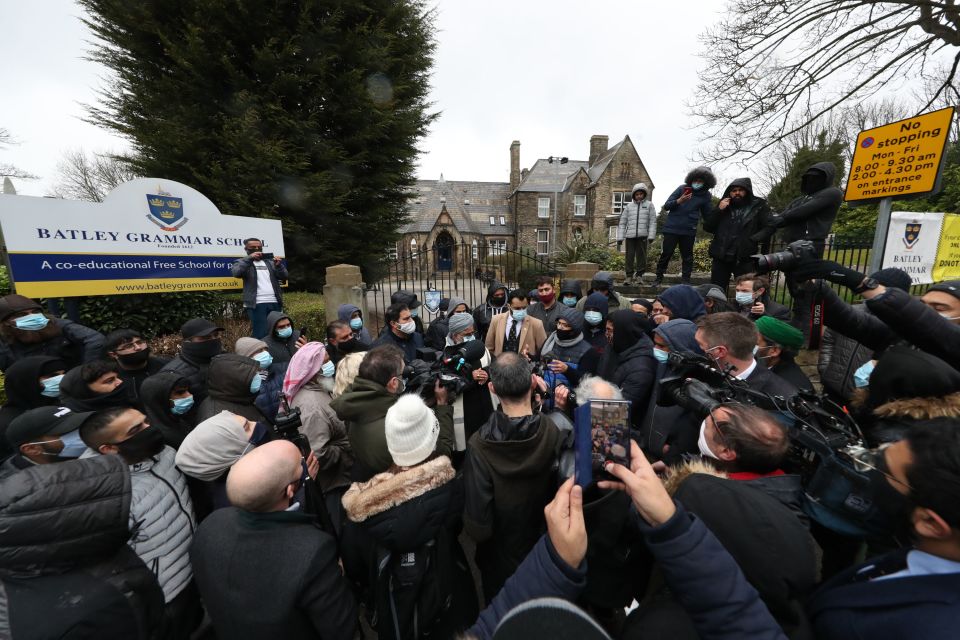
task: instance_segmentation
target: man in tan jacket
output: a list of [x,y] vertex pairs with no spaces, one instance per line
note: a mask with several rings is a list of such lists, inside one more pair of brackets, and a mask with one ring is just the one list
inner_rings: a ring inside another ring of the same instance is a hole
[[491,353],[495,357],[506,351],[510,351],[521,354],[526,354],[532,357],[538,355],[542,346],[546,339],[545,329],[542,322],[536,318],[527,315],[528,302],[526,293],[518,288],[509,293],[507,312],[492,317],[485,341],[486,346]]

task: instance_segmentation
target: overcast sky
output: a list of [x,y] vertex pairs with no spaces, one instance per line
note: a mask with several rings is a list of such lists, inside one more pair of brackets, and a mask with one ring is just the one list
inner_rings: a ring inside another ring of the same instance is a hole
[[[607,134],[611,145],[629,134],[658,189],[653,199],[659,204],[686,175],[697,138],[684,104],[694,99],[700,34],[717,19],[725,4],[720,0],[685,0],[681,3],[598,0],[591,2],[560,0],[438,0],[439,31],[431,97],[441,115],[420,145],[423,152],[418,169],[419,178],[436,179],[442,172],[448,180],[509,180],[509,145],[514,138],[521,141],[521,166],[530,167],[537,158],[558,155],[587,160],[590,135]],[[0,47],[3,70],[4,99],[0,101],[0,127],[8,129],[20,144],[0,151],[0,162],[13,164],[42,177],[35,181],[15,180],[19,194],[46,195],[55,182],[57,164],[65,150],[81,148],[89,152],[125,149],[126,142],[81,120],[84,103],[95,101],[103,69],[83,59],[90,34],[79,20],[81,9],[70,0],[6,3],[6,28]],[[723,178],[731,178],[741,172],[732,167],[716,167]]]

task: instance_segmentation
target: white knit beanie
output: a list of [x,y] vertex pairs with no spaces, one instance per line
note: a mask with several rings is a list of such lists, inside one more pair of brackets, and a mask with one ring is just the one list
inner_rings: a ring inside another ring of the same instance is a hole
[[435,450],[439,431],[439,423],[433,411],[415,394],[404,394],[387,411],[385,419],[385,431],[387,446],[395,464],[404,467],[414,466],[427,458]]

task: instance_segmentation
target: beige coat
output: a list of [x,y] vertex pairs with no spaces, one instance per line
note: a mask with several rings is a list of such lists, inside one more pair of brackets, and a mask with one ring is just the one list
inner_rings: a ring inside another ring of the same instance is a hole
[[[533,356],[539,353],[546,339],[545,329],[541,321],[528,315],[523,321],[519,338],[519,345],[518,352],[522,354],[526,348],[529,355]],[[495,358],[503,352],[506,335],[507,319],[511,315],[507,312],[492,317],[485,341],[486,347]]]

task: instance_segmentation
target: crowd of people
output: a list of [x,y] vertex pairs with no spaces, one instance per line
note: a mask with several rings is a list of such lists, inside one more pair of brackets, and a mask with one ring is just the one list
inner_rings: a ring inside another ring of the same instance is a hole
[[[677,284],[651,298],[628,299],[617,291],[612,274],[600,271],[588,282],[539,276],[534,293],[493,281],[478,307],[451,296],[438,317],[425,324],[415,292],[396,291],[377,335],[358,305],[341,305],[317,340],[300,334],[282,308],[282,269],[253,238],[233,274],[242,279],[252,334],[226,346],[223,327],[204,317],[184,322],[175,358],[157,358],[137,327],[103,333],[45,313],[38,302],[15,294],[0,298],[0,360],[8,400],[0,412],[0,636],[15,638],[354,638],[373,631],[380,639],[443,638],[951,638],[960,619],[960,282],[940,282],[918,298],[909,294],[910,276],[891,268],[868,276],[812,256],[786,274],[796,293],[823,301],[826,328],[819,365],[823,396],[795,360],[806,340],[791,310],[770,299],[768,277],[747,268],[743,255],[756,249],[772,215],[745,178],[733,181],[716,207],[702,197],[715,183],[708,170],[696,170],[670,198],[668,211],[699,212],[716,234],[714,285]],[[793,456],[796,426],[783,419],[786,400],[828,398],[859,425],[863,445],[854,462],[873,500],[860,506],[885,526],[866,528],[825,516],[808,472]],[[595,482],[577,483],[576,458],[577,408],[591,401],[629,401],[629,465],[606,461]],[[725,380],[737,397],[695,394],[689,363]],[[455,375],[415,376],[430,351],[458,357]],[[823,207],[827,167],[813,167],[814,193],[796,207]],[[689,242],[676,219],[664,227],[683,251]],[[833,283],[865,300],[853,305],[826,284]],[[724,229],[747,229],[748,239],[722,240]],[[644,210],[645,186],[638,185],[632,211]],[[629,231],[642,238],[656,227],[635,225]],[[803,220],[787,211],[780,226]],[[641,262],[645,244],[629,250]]]

